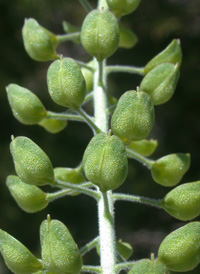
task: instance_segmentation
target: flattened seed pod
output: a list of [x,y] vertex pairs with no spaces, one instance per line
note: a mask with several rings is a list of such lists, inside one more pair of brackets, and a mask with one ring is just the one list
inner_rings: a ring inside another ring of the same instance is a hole
[[[86,182],[85,178],[81,172],[76,169],[68,168],[67,168],[58,167],[54,169],[55,177],[55,178],[65,182],[68,182],[72,184],[80,184]],[[77,191],[73,191],[70,195],[72,196],[76,196],[77,195],[81,193]]]
[[9,234],[6,232],[0,229],[0,252],[2,255],[7,266],[13,273],[18,274],[27,274],[34,273],[39,270],[43,269],[43,265],[37,259],[24,245]]
[[180,75],[179,68],[178,64],[175,65],[170,63],[164,63],[157,66],[148,73],[143,79],[140,85],[140,89],[144,91],[150,95],[154,104],[155,105],[159,105],[165,103],[170,100],[174,93]]
[[50,119],[44,119],[38,124],[42,127],[47,131],[53,134],[55,134],[61,131],[66,128],[67,124],[67,121],[62,120]]
[[31,213],[37,212],[43,209],[48,206],[48,202],[46,199],[46,194],[38,187],[34,185],[30,185],[25,183],[21,181],[19,177],[10,175],[12,176],[8,176],[6,183],[7,186],[12,196],[20,208],[26,212]]
[[142,0],[107,0],[107,3],[110,9],[112,9],[117,17],[123,16],[131,13],[136,10],[141,1]]
[[142,91],[128,91],[123,94],[119,100],[116,108],[112,116],[111,123],[111,128],[113,133],[117,136],[122,139],[124,143],[128,144],[132,140],[136,141],[144,139],[149,135],[153,127],[154,123],[154,107],[151,99],[149,95]]
[[35,185],[39,185],[52,184],[55,182],[53,168],[49,158],[41,148],[31,140],[26,137],[21,136],[13,139],[10,145],[10,149],[13,159],[16,171],[21,180],[26,183]]
[[165,265],[158,260],[152,261],[148,259],[142,259],[133,266],[128,273],[129,274],[167,274],[169,273]]
[[139,141],[132,141],[128,146],[128,148],[142,155],[143,156],[148,157],[153,154],[156,149],[158,145],[158,141],[156,140],[150,139],[152,140],[144,140],[146,139]]
[[35,124],[39,123],[42,119],[44,119],[47,113],[45,107],[36,95],[27,89],[15,84],[11,84],[6,88],[9,102],[10,105],[14,116],[17,120],[24,124],[32,125]]
[[144,72],[147,73],[157,66],[162,63],[170,63],[174,64],[174,65],[178,63],[179,67],[180,67],[182,59],[182,52],[179,39],[174,39],[165,49],[148,62],[144,69]]
[[178,154],[171,154],[163,157],[155,161],[152,166],[151,170],[151,174],[153,178],[157,183],[167,187],[169,187],[177,185],[181,180],[184,175],[188,170],[190,166],[190,154],[176,153]]
[[163,199],[161,204],[162,208],[166,211],[172,216],[179,220],[186,221],[191,220],[195,218],[200,215],[200,181],[195,181],[197,182],[192,182],[183,184],[175,188],[168,193],[167,194]]
[[29,56],[33,59],[37,61],[47,61],[57,59],[58,57],[56,53],[55,48],[57,44],[56,36],[52,33],[38,24],[38,23],[35,19],[29,18],[31,19],[26,19],[22,30],[23,39],[25,48]]
[[134,32],[129,29],[125,27],[121,24],[119,24],[120,37],[119,46],[119,47],[129,49],[133,48],[137,43],[138,42],[138,38]]
[[81,42],[86,51],[91,55],[95,57],[101,62],[104,58],[107,58],[113,54],[117,50],[119,43],[119,29],[117,21],[114,15],[110,11],[104,10],[92,10],[86,17],[83,23],[81,33]]
[[71,274],[77,274],[81,272],[82,262],[79,250],[72,236],[66,226],[61,222],[57,220],[50,220],[50,217],[48,217],[48,220],[43,221],[40,228],[40,233],[42,253],[42,261],[46,270],[54,273]]
[[116,136],[109,136],[104,133],[100,133],[93,137],[86,149],[83,158],[83,166],[85,174],[89,181],[97,185],[100,189],[100,190],[104,192],[108,190],[113,190],[119,187],[123,183],[126,178],[128,169],[127,158],[125,148],[123,144],[120,139]]
[[61,106],[68,107],[73,109],[77,109],[81,105],[84,100],[86,92],[86,84],[83,75],[79,66],[73,59],[69,58],[60,59],[53,62],[50,66],[47,73],[47,79],[48,89],[51,97],[54,102]]
[[171,233],[167,236],[165,238],[162,242],[159,248],[158,252],[158,256],[159,260],[165,264],[169,270],[177,272],[186,272],[194,269],[200,262],[200,222],[191,222],[176,230]]

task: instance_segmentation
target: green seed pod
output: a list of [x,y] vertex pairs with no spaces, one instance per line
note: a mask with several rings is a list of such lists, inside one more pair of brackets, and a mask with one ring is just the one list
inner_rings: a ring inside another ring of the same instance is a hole
[[107,0],[107,3],[110,9],[113,10],[117,18],[118,17],[123,16],[131,13],[136,10],[139,5],[141,1],[142,0]]
[[123,94],[119,100],[116,108],[112,116],[111,123],[111,127],[114,134],[123,140],[124,143],[128,144],[132,140],[136,141],[144,139],[148,136],[152,129],[154,124],[154,107],[151,99],[149,95],[142,91],[134,91],[130,90]]
[[67,124],[67,121],[62,120],[50,119],[44,119],[38,124],[41,126],[47,131],[51,133],[55,134],[61,131],[66,128]]
[[70,58],[59,59],[53,62],[48,69],[47,78],[48,89],[51,97],[53,101],[59,105],[66,107],[69,107],[73,109],[77,109],[81,105],[84,100],[86,92],[86,84],[80,68],[78,64],[74,60]]
[[37,61],[47,61],[57,59],[58,57],[56,53],[55,48],[57,45],[56,36],[52,33],[38,24],[38,23],[35,19],[29,18],[31,19],[26,19],[22,30],[23,39],[25,48],[29,56],[33,59]]
[[[85,178],[81,172],[80,173],[79,169],[65,168],[59,167],[54,169],[55,178],[65,182],[68,182],[74,184],[80,184],[86,182]],[[77,195],[81,193],[77,191],[73,191],[70,195],[72,196],[76,196]]]
[[125,27],[121,24],[119,22],[120,39],[119,43],[119,47],[122,48],[130,49],[134,47],[137,43],[138,42],[138,38],[134,32],[129,29]]
[[170,191],[163,199],[161,205],[169,214],[177,219],[184,221],[192,220],[198,216],[199,216],[200,212],[200,181],[195,181],[197,182],[192,182],[183,184]]
[[154,180],[159,184],[168,187],[174,186],[178,184],[181,180],[184,175],[188,170],[190,166],[190,154],[186,154],[179,153],[175,154],[171,154],[163,157],[155,161],[152,166],[151,170],[151,174]]
[[133,266],[128,273],[129,274],[167,274],[169,273],[165,265],[158,260],[152,261],[148,259],[142,259]]
[[78,247],[77,246],[69,231],[65,225],[61,222],[57,220],[50,220],[50,216],[48,219],[42,222],[40,229],[40,233],[42,253],[42,261],[46,270],[54,273],[73,274],[77,274],[81,272],[82,262]]
[[86,177],[93,183],[97,185],[100,189],[100,190],[104,192],[108,190],[113,190],[119,187],[124,181],[126,179],[128,167],[127,162],[127,158],[125,148],[123,144],[120,139],[116,136],[108,136],[104,133],[100,133],[93,137],[86,149],[83,158],[83,166]]
[[104,10],[92,10],[86,17],[83,23],[81,33],[81,41],[83,46],[87,52],[91,55],[95,57],[100,61],[111,56],[117,49],[119,44],[119,29],[117,21],[114,15],[110,11]]
[[26,137],[21,136],[13,139],[10,145],[10,150],[14,161],[15,169],[20,179],[24,182],[28,184],[38,185],[53,184],[55,180],[54,178],[54,174],[52,165],[48,157],[42,149],[30,139]]
[[119,240],[116,245],[117,252],[118,254],[117,258],[118,262],[124,262],[124,259],[128,261],[128,259],[132,256],[133,252],[133,248],[132,247],[129,243],[125,242],[124,242],[121,240]]
[[11,84],[6,88],[9,102],[11,108],[14,116],[17,120],[24,124],[26,124],[30,125],[39,123],[46,115],[46,112],[45,108],[42,103],[36,95],[27,89],[22,87],[15,84]]
[[43,209],[48,206],[48,202],[46,199],[46,194],[38,187],[34,185],[29,185],[25,183],[24,183],[16,176],[11,176],[8,176],[6,183],[9,190],[12,196],[20,208],[26,212],[31,213],[33,213],[39,211]]
[[17,274],[27,274],[34,273],[39,270],[43,268],[42,264],[38,261],[36,257],[21,243],[13,237],[6,232],[0,229],[0,251],[8,268],[14,273]]
[[[89,70],[86,68],[82,67],[81,70],[86,83],[86,92],[88,93],[93,90],[93,83],[94,73],[90,70]],[[93,60],[91,61],[86,65],[93,66],[93,61]]]
[[159,260],[165,264],[169,270],[177,272],[186,272],[191,270],[195,268],[200,262],[200,222],[193,222],[185,225],[169,234],[162,242],[159,248],[158,252],[158,256]]
[[145,74],[147,73],[160,64],[165,63],[170,63],[174,64],[174,65],[178,63],[179,68],[180,67],[182,59],[182,52],[179,39],[174,39],[165,49],[148,62],[144,69]]
[[165,103],[170,100],[174,93],[180,75],[179,68],[178,64],[174,65],[170,63],[164,63],[157,66],[148,73],[143,79],[140,85],[140,89],[148,93],[151,97],[153,101],[154,105],[159,105]]
[[132,141],[128,146],[128,148],[138,153],[143,156],[148,157],[153,154],[156,149],[158,145],[158,141],[156,140],[151,139],[151,140]]

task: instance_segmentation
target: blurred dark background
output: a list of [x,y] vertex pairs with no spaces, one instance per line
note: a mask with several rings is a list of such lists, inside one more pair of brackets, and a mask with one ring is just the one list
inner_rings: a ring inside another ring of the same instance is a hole
[[[62,26],[62,21],[66,20],[75,25],[80,26],[86,14],[79,1],[61,0],[21,0],[15,1],[0,0],[0,7],[0,114],[1,123],[0,146],[0,228],[6,231],[21,241],[36,255],[40,257],[39,234],[39,226],[49,212],[52,218],[60,220],[66,224],[80,248],[98,234],[96,203],[91,199],[82,195],[58,200],[51,204],[43,211],[33,214],[28,214],[18,208],[5,186],[6,177],[10,174],[14,174],[14,169],[9,150],[10,136],[27,136],[39,145],[49,155],[54,167],[61,166],[74,167],[80,163],[84,150],[92,136],[90,129],[84,124],[70,122],[66,130],[56,135],[51,135],[39,127],[22,125],[13,117],[8,103],[5,88],[10,83],[15,83],[30,89],[38,95],[48,109],[58,111],[62,110],[51,101],[47,92],[46,77],[46,72],[50,63],[39,63],[30,59],[23,48],[21,29],[25,18],[33,17],[43,26],[58,34],[63,33]],[[183,62],[181,68],[181,76],[175,93],[172,99],[166,104],[156,107],[156,123],[151,136],[159,140],[159,146],[153,157],[155,159],[174,152],[188,152],[192,155],[191,167],[181,182],[195,181],[200,179],[200,47],[200,0],[143,0],[137,11],[123,18],[122,22],[136,32],[140,40],[136,47],[131,50],[120,49],[107,61],[111,64],[118,64],[142,66],[170,43],[173,38],[180,38],[183,52]],[[171,217],[163,211],[141,205],[118,202],[116,206],[116,229],[117,237],[129,242],[134,248],[134,259],[149,257],[151,252],[157,253],[158,246],[164,237],[173,230],[184,224]],[[155,183],[150,176],[149,171],[135,161],[129,160],[129,172],[127,180],[117,191],[156,198],[162,198],[169,190]],[[134,89],[141,82],[141,77],[136,75],[116,74],[109,77],[109,92],[117,97],[127,90]],[[69,42],[59,45],[58,52],[71,57],[87,62],[90,58],[80,45]],[[98,264],[98,259],[93,250],[84,260],[84,264]],[[5,266],[1,256],[0,258],[0,273],[5,274],[10,273]],[[199,274],[200,268],[189,272]],[[90,1],[95,7],[97,1]]]

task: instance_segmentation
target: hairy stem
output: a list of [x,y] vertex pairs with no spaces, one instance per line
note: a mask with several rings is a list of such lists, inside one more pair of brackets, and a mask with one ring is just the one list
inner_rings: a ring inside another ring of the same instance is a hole
[[99,128],[88,114],[84,111],[82,111],[84,110],[80,108],[77,110],[76,111],[85,121],[91,128],[94,132],[96,134],[101,132],[101,130]]
[[137,203],[139,203],[155,207],[160,208],[161,208],[161,199],[158,200],[149,198],[143,197],[132,195],[124,194],[120,193],[116,193],[114,194],[113,195],[113,199],[116,201],[127,201]]
[[80,32],[76,32],[74,33],[59,35],[56,36],[57,42],[59,43],[67,41],[72,40],[79,38],[80,38]]
[[102,273],[101,267],[97,266],[85,265],[83,265],[81,271],[81,273]]
[[56,181],[54,185],[55,187],[64,188],[69,188],[73,190],[75,190],[91,197],[96,198],[94,199],[99,200],[100,196],[98,192],[94,190],[88,189],[88,188],[77,185],[70,183],[57,179],[56,180]]
[[145,167],[146,165],[148,169],[151,169],[152,165],[153,165],[154,161],[145,157],[134,151],[128,148],[126,148],[127,154],[128,157],[136,160],[143,164]]
[[88,252],[94,248],[96,247],[99,242],[99,237],[97,237],[91,241],[85,245],[85,246],[80,249],[80,253],[82,257],[83,256]]
[[144,70],[144,68],[142,67],[126,66],[114,65],[116,66],[107,66],[106,69],[106,73],[109,74],[115,72],[115,73],[118,72],[130,73],[137,74],[144,76],[145,75]]
[[45,118],[49,119],[64,120],[68,120],[75,121],[84,122],[84,121],[83,117],[80,116],[75,114],[67,113],[69,112],[58,113],[50,111],[47,112],[47,117]]

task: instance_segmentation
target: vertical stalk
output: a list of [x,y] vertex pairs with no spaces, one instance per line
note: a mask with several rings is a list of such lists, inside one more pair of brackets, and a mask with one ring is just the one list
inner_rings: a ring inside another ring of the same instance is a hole
[[[115,241],[114,218],[114,212],[113,207],[112,192],[110,191],[103,193],[99,190],[101,197],[98,202],[98,209],[99,231],[100,255],[101,260],[102,274],[115,274]],[[108,117],[106,109],[107,109],[106,81],[106,73],[105,69],[106,61],[100,62],[99,63],[95,58],[94,61],[96,64],[96,71],[94,77],[94,115],[96,124],[103,132],[108,133]]]
[[[99,231],[100,255],[102,274],[115,274],[115,266],[116,262],[115,257],[115,240],[114,219],[114,215],[112,195],[111,190],[105,193],[98,191],[101,196],[98,202],[98,209]],[[108,121],[107,106],[106,83],[106,72],[105,68],[106,64],[106,60],[99,62],[94,58],[94,61],[96,65],[96,71],[94,75],[94,115],[96,124],[103,132],[108,133]],[[106,0],[98,0],[98,9],[108,9],[107,5]]]

